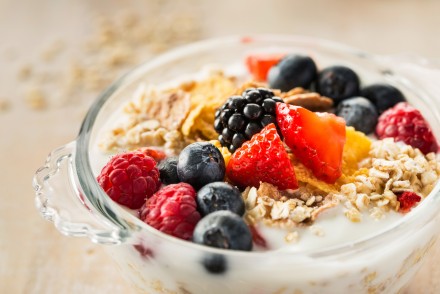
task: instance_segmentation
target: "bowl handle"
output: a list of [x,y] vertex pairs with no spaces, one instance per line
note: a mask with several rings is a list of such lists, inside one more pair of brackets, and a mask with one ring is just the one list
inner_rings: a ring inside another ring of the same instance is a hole
[[93,211],[87,203],[76,181],[73,162],[74,158],[76,142],[72,142],[68,144],[52,151],[47,158],[45,165],[38,169],[33,179],[33,185],[36,194],[35,201],[37,208],[43,217],[48,220],[53,222],[56,228],[63,234],[70,236],[86,236],[96,243],[105,244],[120,244],[124,239],[123,237],[124,233],[113,224],[107,221],[101,216]]

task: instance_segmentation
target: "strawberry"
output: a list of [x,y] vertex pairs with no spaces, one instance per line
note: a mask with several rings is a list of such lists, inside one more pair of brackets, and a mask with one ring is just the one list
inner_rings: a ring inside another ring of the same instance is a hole
[[342,175],[341,167],[342,163],[342,155],[346,137],[345,123],[343,119],[336,116],[330,113],[318,113],[312,112],[304,108],[281,103],[277,103],[276,108],[276,117],[278,125],[287,145],[298,159],[302,163],[308,168],[312,170],[313,174],[319,179],[332,184]]
[[250,141],[245,142],[230,158],[226,171],[227,177],[235,184],[242,187],[251,186],[258,187],[261,181],[272,184],[276,186],[281,190],[290,189],[296,189],[298,186],[293,167],[290,162],[288,155],[278,134],[274,124],[270,124],[253,136]]
[[249,71],[252,75],[255,80],[260,81],[266,81],[268,73],[271,67],[275,65],[283,58],[285,54],[275,53],[270,54],[269,52],[265,54],[252,54],[246,57],[246,65]]

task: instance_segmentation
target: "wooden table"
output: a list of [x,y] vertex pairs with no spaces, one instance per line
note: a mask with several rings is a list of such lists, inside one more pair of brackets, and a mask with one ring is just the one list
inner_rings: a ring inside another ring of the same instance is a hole
[[[9,99],[10,109],[0,112],[0,293],[132,293],[133,291],[120,276],[114,265],[101,246],[95,245],[85,239],[68,238],[59,234],[52,224],[41,219],[34,206],[34,194],[31,184],[33,173],[43,162],[49,151],[74,139],[78,131],[84,113],[91,101],[84,101],[68,106],[58,106],[38,111],[29,109],[24,101],[25,86],[29,85],[17,79],[17,70],[27,62],[38,68],[41,61],[39,55],[46,43],[61,37],[70,44],[82,41],[90,31],[92,17],[99,13],[111,15],[122,10],[136,8],[137,12],[147,11],[150,5],[162,5],[160,1],[77,0],[73,1],[30,0],[24,1],[0,0],[0,102],[3,97]],[[437,38],[440,34],[439,17],[440,1],[326,1],[257,1],[220,1],[192,1],[187,2],[191,9],[196,9],[204,36],[217,36],[230,34],[265,33],[290,33],[323,37],[346,43],[372,52],[388,54],[407,52],[426,56],[430,58],[439,58],[440,44]],[[408,293],[440,293],[440,267],[436,265],[440,260],[439,253],[433,253],[424,267],[411,284]],[[51,66],[61,68],[67,65],[65,60],[54,62]]]

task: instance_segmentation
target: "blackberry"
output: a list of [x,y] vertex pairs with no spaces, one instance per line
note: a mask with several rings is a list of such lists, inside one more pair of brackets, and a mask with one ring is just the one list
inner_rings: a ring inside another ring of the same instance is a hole
[[284,102],[281,98],[275,96],[273,92],[269,89],[263,88],[248,88],[240,95],[236,95],[232,96],[216,111],[215,116],[214,128],[219,135],[218,139],[222,145],[228,148],[230,152],[234,152],[245,142],[251,139],[253,135],[261,131],[262,128],[271,123],[275,123],[275,107],[277,102]]

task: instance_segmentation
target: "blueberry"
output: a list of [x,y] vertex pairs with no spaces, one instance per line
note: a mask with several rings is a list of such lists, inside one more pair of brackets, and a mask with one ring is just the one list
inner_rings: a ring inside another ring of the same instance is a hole
[[359,79],[357,75],[354,71],[347,67],[343,66],[332,66],[326,68],[320,72],[318,76],[317,87],[317,91],[323,96],[333,99],[336,104],[346,98],[357,96],[359,93]]
[[203,258],[202,263],[206,270],[211,273],[214,274],[219,274],[224,273],[227,269],[227,262],[225,256],[218,254],[209,254]]
[[378,112],[380,114],[389,108],[390,108],[397,104],[397,103],[406,101],[404,95],[396,88],[390,85],[384,84],[374,84],[361,89],[361,96],[368,99],[375,105]]
[[230,129],[235,132],[239,132],[243,130],[245,126],[246,122],[246,121],[242,115],[237,113],[235,114],[234,114],[229,118],[228,123],[227,123]]
[[261,124],[256,122],[250,122],[246,127],[245,132],[245,136],[246,134],[247,139],[251,139],[253,135],[260,132],[262,128]]
[[178,183],[180,182],[179,178],[177,174],[177,169],[178,157],[168,157],[160,162],[158,165],[158,168],[160,175],[161,182],[167,185],[171,184]]
[[296,87],[309,88],[311,84],[316,78],[317,74],[317,70],[316,66],[314,62],[311,58],[307,56],[297,55],[287,55],[275,66],[271,68],[268,74],[268,81],[270,88],[279,89],[284,92],[286,92]]
[[232,142],[232,144],[235,148],[235,150],[239,148],[243,143],[247,141],[247,139],[244,135],[240,133],[236,133],[233,137]]
[[361,97],[355,97],[341,101],[337,107],[335,114],[345,119],[347,125],[353,127],[357,130],[368,134],[373,132],[376,126],[378,118],[378,114],[376,109],[372,102],[365,98]]
[[198,189],[211,182],[222,181],[225,175],[225,162],[223,157],[219,150],[212,144],[207,142],[196,142],[185,147],[179,155],[177,167],[177,173],[180,180],[189,184]]
[[246,105],[243,110],[243,113],[245,117],[251,120],[255,120],[259,118],[263,111],[262,107],[259,105],[254,103],[250,103]]
[[264,100],[262,106],[265,112],[268,113],[273,114],[275,113],[276,105],[276,101],[273,101],[275,100],[269,98]]
[[204,216],[215,211],[223,210],[227,210],[237,214],[243,216],[245,209],[245,205],[242,197],[240,191],[236,188],[224,182],[213,182],[202,187],[197,193],[196,199],[199,212]]
[[252,236],[249,228],[242,218],[236,214],[232,212],[224,210],[216,211],[205,216],[196,225],[193,236],[193,241],[196,243],[218,248],[227,249],[249,251],[252,249]]

